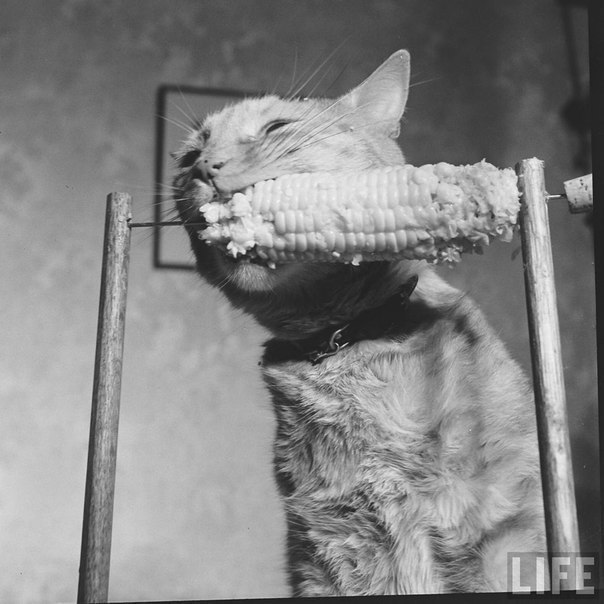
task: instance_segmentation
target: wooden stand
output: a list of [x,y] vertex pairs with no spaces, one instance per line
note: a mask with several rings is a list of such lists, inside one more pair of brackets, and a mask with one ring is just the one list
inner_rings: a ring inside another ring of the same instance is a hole
[[543,162],[534,158],[524,160],[516,166],[522,197],[521,201],[520,222],[533,376],[538,429],[548,548],[550,554],[580,552],[571,455],[557,308]]
[[96,353],[92,401],[92,406],[80,565],[77,603],[107,602],[108,592],[118,427],[128,270],[130,238],[131,196],[121,193],[112,193],[107,199]]
[[[522,194],[520,222],[537,420],[544,498],[548,550],[550,554],[580,552],[561,353],[547,205],[542,161],[528,158],[518,164],[519,188]],[[131,225],[131,198],[128,194],[114,193],[107,198],[107,207],[90,435],[78,596],[78,603],[107,602],[118,427],[130,236],[130,226],[148,226],[144,223]]]

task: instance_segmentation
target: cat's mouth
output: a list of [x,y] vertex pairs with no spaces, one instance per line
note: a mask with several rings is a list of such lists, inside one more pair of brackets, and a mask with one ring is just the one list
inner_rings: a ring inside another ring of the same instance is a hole
[[226,203],[230,201],[236,193],[244,192],[246,188],[255,183],[250,183],[238,188],[225,190],[218,187],[213,181],[207,182],[197,178],[191,178],[185,185],[182,190],[183,194],[181,200],[177,203],[179,211],[187,223],[192,223],[205,222],[203,214],[200,210],[203,205],[209,202],[215,202]]
[[[221,190],[212,182],[206,182],[197,178],[192,178],[185,183],[181,194],[178,198],[176,204],[185,228],[191,232],[198,234],[209,225],[200,207],[210,202],[228,203],[236,193],[243,192],[249,185],[241,188],[227,191]],[[225,253],[220,253],[220,260],[225,266],[234,267],[238,265],[255,265],[266,268],[266,261],[251,255],[240,255],[236,257]],[[207,245],[204,241],[203,245]]]

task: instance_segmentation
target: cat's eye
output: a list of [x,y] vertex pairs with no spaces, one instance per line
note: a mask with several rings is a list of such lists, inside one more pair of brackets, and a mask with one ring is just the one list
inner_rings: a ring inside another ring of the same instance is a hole
[[275,120],[267,124],[265,128],[265,134],[270,134],[285,126],[286,126],[293,122],[290,120]]
[[180,168],[188,168],[192,167],[201,155],[201,151],[197,149],[186,152],[180,159],[179,164]]

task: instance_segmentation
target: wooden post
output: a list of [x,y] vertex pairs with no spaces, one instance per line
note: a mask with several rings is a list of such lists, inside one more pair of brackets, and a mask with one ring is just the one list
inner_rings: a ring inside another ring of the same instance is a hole
[[112,193],[107,199],[99,310],[88,457],[77,603],[107,602],[110,559],[119,410],[130,240],[131,197],[123,193]]
[[520,216],[520,223],[531,350],[545,511],[546,529],[549,553],[579,552],[579,539],[565,392],[557,309],[543,162],[535,158],[523,160],[516,167],[519,178],[519,187],[522,194]]

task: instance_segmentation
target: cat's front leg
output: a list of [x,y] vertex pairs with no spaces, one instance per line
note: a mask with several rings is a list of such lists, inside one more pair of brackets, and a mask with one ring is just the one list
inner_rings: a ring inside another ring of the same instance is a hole
[[330,527],[327,519],[310,529],[301,517],[293,513],[288,513],[288,561],[289,579],[293,596],[350,596],[443,593],[448,591],[434,560],[429,538],[406,530],[406,539],[399,541],[398,535],[383,534],[384,526],[379,524],[371,526],[359,519],[346,521],[347,528],[335,526]]
[[[391,490],[385,495],[373,480],[357,480],[352,491],[335,493],[331,488],[317,488],[310,490],[302,485],[296,485],[289,475],[278,471],[277,477],[286,508],[287,526],[287,563],[292,596],[343,596],[442,593],[448,591],[439,563],[434,557],[433,536],[421,510],[421,500],[414,494],[405,495],[404,491]],[[276,460],[276,467],[283,467],[283,460]],[[383,482],[381,477],[376,476],[378,482]]]

